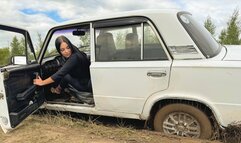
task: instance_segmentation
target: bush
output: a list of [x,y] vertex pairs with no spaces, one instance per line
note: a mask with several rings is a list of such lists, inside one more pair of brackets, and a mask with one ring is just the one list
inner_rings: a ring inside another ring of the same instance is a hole
[[234,122],[228,125],[222,133],[222,138],[225,143],[241,143],[241,121],[237,122]]

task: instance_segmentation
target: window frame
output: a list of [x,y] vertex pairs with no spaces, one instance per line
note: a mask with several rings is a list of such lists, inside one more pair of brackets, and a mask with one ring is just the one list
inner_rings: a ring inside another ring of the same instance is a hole
[[[33,46],[29,32],[23,29],[18,28],[10,26],[0,24],[0,30],[2,30],[8,32],[16,33],[22,35],[24,38],[24,55],[22,55],[26,57],[26,65],[29,65],[33,63],[36,63],[37,60],[35,52]],[[30,56],[28,52],[32,53],[33,54],[33,58],[35,59],[31,60],[33,61],[29,60],[29,56]],[[0,65],[1,68],[7,67],[10,65]],[[10,58],[12,57],[11,55]]]
[[[169,60],[170,61],[172,59],[170,55],[166,45],[163,39],[153,23],[148,18],[144,17],[126,17],[124,18],[120,18],[103,20],[95,22],[93,22],[92,26],[93,30],[94,44],[94,50],[93,54],[95,54],[94,58],[96,62],[116,62],[125,61],[129,62],[134,61],[165,61]],[[140,40],[141,46],[141,59],[139,60],[97,60],[96,48],[97,42],[96,34],[96,30],[98,30],[101,28],[109,28],[121,26],[126,26],[135,25],[140,24],[141,28],[141,42]],[[161,47],[166,55],[167,59],[166,60],[156,59],[144,59],[144,33],[145,35],[144,30],[145,23],[148,24],[153,32],[157,38],[159,42]]]
[[92,26],[91,22],[86,22],[82,23],[76,23],[69,25],[69,24],[56,27],[54,27],[48,31],[47,35],[44,41],[43,46],[40,51],[40,54],[39,54],[37,59],[40,61],[38,62],[42,64],[49,60],[49,58],[53,57],[55,55],[53,55],[49,57],[45,57],[45,55],[50,43],[53,36],[56,31],[71,29],[79,27],[82,27],[89,26],[90,40],[90,55],[91,53],[91,47],[92,47],[91,45],[92,41],[91,37],[92,33],[91,35],[92,31],[91,33]]
[[[153,23],[149,21],[147,21],[146,24],[148,24],[148,27],[149,25],[152,31],[153,31],[159,42],[159,43],[161,46],[166,55],[167,59],[166,60],[156,59],[144,59],[144,61],[165,61],[169,60],[170,61],[172,59],[169,53],[166,45],[163,39],[159,33],[157,29]],[[145,24],[144,22],[143,24],[143,53],[144,51],[144,47],[145,49],[144,44],[144,36],[145,32],[144,34],[144,28]],[[143,54],[143,59],[144,57],[144,52]]]
[[[206,28],[196,21],[192,16],[193,15],[187,12],[178,12],[177,15],[177,17],[179,21],[187,32],[191,38],[197,46],[203,56],[204,55],[208,60],[208,58],[212,58],[219,54],[222,48],[222,47],[215,39]],[[182,16],[186,18],[191,25],[187,24],[182,20]],[[207,51],[210,50],[211,48],[211,51]],[[217,48],[212,48],[215,47]]]

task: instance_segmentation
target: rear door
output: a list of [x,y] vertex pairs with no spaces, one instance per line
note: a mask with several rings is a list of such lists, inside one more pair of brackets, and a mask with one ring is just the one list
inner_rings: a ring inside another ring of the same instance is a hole
[[144,18],[137,17],[133,18],[127,18],[103,21],[94,23],[95,41],[95,56],[91,65],[91,76],[96,108],[99,110],[131,114],[141,114],[144,105],[147,99],[152,95],[168,88],[170,69],[172,61],[167,52],[164,45],[158,35],[157,32],[150,22]]
[[1,110],[0,115],[0,124],[4,132],[10,131],[18,125],[22,121],[41,106],[44,101],[42,89],[33,85],[33,80],[38,72],[40,74],[40,65],[37,63],[36,58],[30,37],[28,32],[22,29],[4,25],[0,25],[0,39],[1,37],[0,46],[0,107]]

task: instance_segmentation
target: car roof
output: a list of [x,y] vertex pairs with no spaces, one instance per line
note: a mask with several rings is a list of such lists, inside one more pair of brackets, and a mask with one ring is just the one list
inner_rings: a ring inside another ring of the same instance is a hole
[[147,9],[143,10],[139,10],[131,11],[119,12],[112,14],[107,14],[99,16],[91,16],[83,18],[72,20],[66,21],[62,23],[56,25],[53,27],[63,26],[65,25],[79,23],[90,22],[102,20],[118,18],[125,17],[140,16],[147,17],[151,14],[159,14],[159,15],[163,14],[167,14],[176,15],[176,14],[181,11],[177,9]]
[[[57,24],[50,29],[57,27],[66,25],[71,24],[79,23],[90,22],[102,20],[118,18],[124,17],[139,16],[148,17],[148,15],[153,14],[159,14],[159,15],[163,14],[167,14],[176,15],[176,14],[181,11],[177,9],[146,9],[142,10],[137,10],[131,11],[119,12],[112,14],[107,14],[99,16],[90,16],[83,18],[71,20],[67,21]],[[3,25],[11,27],[15,27],[22,30],[28,31],[28,30],[21,27],[18,27],[7,24],[1,24],[0,22],[0,25]]]

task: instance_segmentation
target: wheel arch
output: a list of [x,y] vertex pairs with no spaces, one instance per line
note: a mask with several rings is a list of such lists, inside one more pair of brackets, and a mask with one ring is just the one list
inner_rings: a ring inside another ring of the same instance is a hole
[[[162,98],[164,99],[160,99],[155,102],[154,102],[149,110],[147,119],[151,122],[152,122],[157,111],[161,108],[167,105],[177,103],[190,105],[197,108],[205,113],[209,119],[212,125],[213,126],[217,126],[215,125],[221,126],[222,124],[222,122],[219,115],[215,109],[213,107],[206,103],[202,101],[198,100],[191,99],[175,98]],[[144,109],[143,112],[144,114]]]

